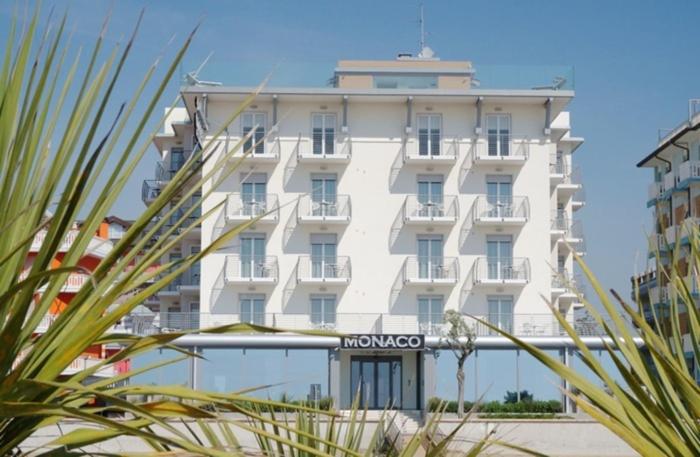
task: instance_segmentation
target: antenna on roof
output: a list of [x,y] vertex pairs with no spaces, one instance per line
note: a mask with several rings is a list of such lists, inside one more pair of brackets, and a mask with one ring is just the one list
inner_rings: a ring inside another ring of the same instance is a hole
[[220,86],[223,84],[221,82],[209,81],[203,81],[198,78],[200,72],[206,64],[213,54],[213,50],[204,60],[196,70],[188,73],[184,76],[183,81],[186,84],[192,86]]
[[421,59],[434,59],[435,55],[434,51],[428,46],[426,44],[425,19],[424,21],[424,7],[422,3],[420,5],[420,14],[419,18],[420,30],[419,52],[417,57]]

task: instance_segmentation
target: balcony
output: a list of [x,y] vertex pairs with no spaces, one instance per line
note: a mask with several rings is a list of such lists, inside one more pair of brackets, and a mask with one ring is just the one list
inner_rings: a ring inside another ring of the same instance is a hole
[[577,192],[583,188],[581,176],[580,169],[576,168],[571,172],[566,174],[561,181],[556,184],[556,187],[558,194],[564,198],[568,198],[572,196]]
[[337,195],[334,200],[315,200],[309,195],[304,195],[299,200],[297,208],[297,212],[298,222],[302,224],[335,224],[344,225],[349,223],[351,219],[351,200],[349,195]]
[[403,159],[405,164],[430,165],[440,165],[451,166],[455,164],[459,155],[459,139],[442,139],[437,143],[438,147],[430,150],[425,142],[422,146],[416,138],[410,138],[405,141],[403,145]]
[[478,257],[475,263],[474,270],[474,285],[510,286],[521,287],[527,284],[530,280],[530,264],[528,258],[498,258]]
[[349,136],[342,139],[338,138],[334,141],[326,144],[315,143],[308,138],[303,138],[300,136],[298,140],[296,148],[297,160],[300,163],[317,164],[339,164],[344,165],[350,162],[352,154],[352,142]]
[[568,168],[567,164],[563,158],[552,155],[550,157],[549,170],[550,180],[550,184],[555,186],[563,182],[568,173]]
[[[269,135],[256,144],[250,141],[240,147],[231,155],[229,160],[235,163],[241,161],[247,164],[274,164],[279,162],[280,158],[280,151],[281,147],[279,138]],[[232,143],[229,147],[233,147]]]
[[677,181],[676,186],[682,189],[687,188],[690,182],[700,180],[700,161],[690,160],[685,162],[681,163],[678,170]]
[[225,282],[232,284],[276,284],[279,276],[278,262],[277,257],[273,256],[255,257],[249,257],[237,255],[227,255],[225,265]]
[[228,195],[226,205],[226,220],[230,223],[242,223],[251,221],[257,219],[255,224],[277,224],[279,217],[279,204],[277,195],[273,194],[267,194],[263,196],[245,195],[238,193],[233,193]]
[[653,257],[657,252],[664,253],[673,248],[667,241],[664,234],[654,233],[648,236],[648,245],[649,257]]
[[340,256],[333,258],[329,258],[309,256],[300,256],[297,265],[297,281],[301,284],[330,285],[345,285],[350,283],[352,274],[350,258],[346,256]]
[[472,208],[472,217],[475,225],[487,227],[510,226],[521,226],[527,222],[529,217],[529,199],[525,196],[516,196],[508,198],[496,197],[490,197],[482,195],[476,198]]
[[[225,314],[170,312],[165,311],[145,320],[138,315],[129,316],[127,331],[140,335],[148,335],[183,330],[200,329],[246,322],[292,331],[320,329],[331,330],[346,334],[420,334],[442,336],[446,328],[442,321],[442,316],[432,315],[427,316],[416,314],[404,315],[385,313],[351,313],[333,312],[322,315],[307,313],[245,313]],[[566,335],[554,315],[550,313],[528,314],[505,314],[463,315],[465,322],[474,329],[476,336],[485,336],[498,335],[495,331],[476,319],[488,322],[516,336],[544,337]],[[576,329],[578,336],[600,336],[599,329],[567,316],[567,321]]]
[[572,210],[575,211],[579,210],[585,206],[586,200],[585,188],[582,185],[573,195],[571,201]]
[[654,182],[649,185],[648,190],[648,196],[647,207],[655,206],[654,205],[657,199],[661,198],[665,191],[664,182]]
[[573,300],[577,298],[579,294],[583,294],[581,289],[583,282],[573,276],[565,268],[556,273],[552,274],[551,289],[551,293],[554,298]]
[[459,265],[458,258],[454,257],[425,257],[409,256],[405,261],[402,268],[403,284],[439,286],[454,286],[459,280]]
[[502,144],[500,149],[488,145],[486,141],[477,141],[473,146],[473,164],[478,165],[521,166],[527,161],[529,155],[529,140],[524,139],[520,140],[511,140],[506,143]]
[[432,201],[427,197],[416,195],[408,195],[403,206],[403,215],[404,223],[411,225],[452,225],[456,223],[459,217],[459,206],[457,196],[442,196]]
[[568,246],[579,255],[585,255],[585,239],[583,233],[582,221],[571,221],[568,217],[565,212],[557,212],[553,217],[550,230],[552,241],[558,243]]
[[160,194],[161,190],[161,186],[158,180],[144,180],[142,186],[142,201],[147,205],[151,204]]
[[672,170],[665,174],[663,178],[663,182],[664,188],[666,192],[671,192],[675,188],[677,177],[676,173]]

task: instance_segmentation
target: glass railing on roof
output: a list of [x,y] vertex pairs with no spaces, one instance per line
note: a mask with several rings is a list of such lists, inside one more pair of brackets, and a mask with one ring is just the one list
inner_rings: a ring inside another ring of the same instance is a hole
[[[234,66],[230,61],[217,61],[216,56],[207,63],[198,76],[200,81],[215,81],[227,86],[256,87],[268,78],[267,87],[293,87],[306,88],[333,87],[335,83],[334,74],[337,62],[333,60],[301,61],[247,60],[237,60]],[[497,65],[472,63],[475,73],[472,89],[551,90],[573,90],[575,86],[574,67],[565,65]],[[403,87],[396,90],[405,90]]]

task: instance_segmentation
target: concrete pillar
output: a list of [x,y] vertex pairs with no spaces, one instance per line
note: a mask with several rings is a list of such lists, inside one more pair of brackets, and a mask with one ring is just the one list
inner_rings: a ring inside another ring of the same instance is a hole
[[422,382],[422,386],[419,386],[422,390],[421,400],[422,404],[418,406],[422,410],[426,410],[429,399],[436,396],[437,364],[437,358],[438,356],[436,351],[423,351],[422,369],[423,371],[421,376]]
[[[192,389],[199,389],[201,385],[201,366],[202,360],[196,357],[191,357],[189,366],[190,372],[188,383]],[[203,351],[201,347],[193,347],[192,352],[196,353],[201,355]]]
[[333,403],[336,408],[341,408],[341,382],[340,359],[340,351],[333,349],[328,349],[328,384],[327,395],[333,399]]
[[[559,350],[561,362],[567,366],[567,367],[572,368],[574,353],[574,348],[563,348]],[[564,413],[569,414],[576,412],[575,403],[566,395],[563,392],[561,400],[564,411]],[[571,387],[570,383],[562,377],[561,382],[561,386],[564,391],[570,391]]]

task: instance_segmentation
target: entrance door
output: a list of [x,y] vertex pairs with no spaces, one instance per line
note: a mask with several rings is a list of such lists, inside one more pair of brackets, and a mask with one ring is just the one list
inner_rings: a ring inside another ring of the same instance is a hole
[[387,407],[397,409],[402,409],[402,360],[400,356],[352,356],[351,361],[351,394],[354,399],[359,390],[360,408],[366,407],[370,409],[383,409]]

